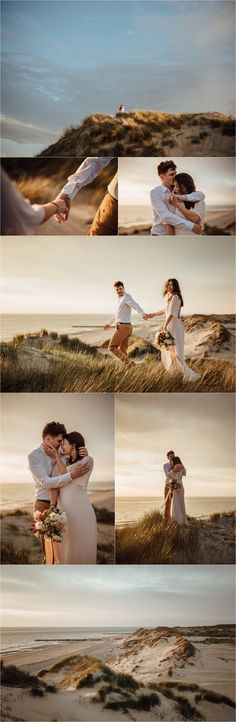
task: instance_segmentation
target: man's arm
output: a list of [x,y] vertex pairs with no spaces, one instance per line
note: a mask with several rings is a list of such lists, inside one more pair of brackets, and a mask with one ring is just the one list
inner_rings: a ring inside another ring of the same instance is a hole
[[145,315],[144,309],[140,307],[138,303],[134,300],[130,294],[126,294],[125,302],[133,309],[137,311],[141,316]]
[[194,223],[181,217],[176,214],[171,212],[168,208],[164,201],[160,198],[159,194],[154,190],[150,194],[152,206],[158,215],[162,224],[169,224],[175,227],[186,229],[187,227],[191,232],[194,227]]
[[43,460],[39,459],[37,455],[33,452],[28,456],[29,467],[32,474],[37,481],[42,487],[53,488],[58,488],[63,486],[69,483],[72,479],[70,472],[54,477],[49,476],[43,464]]
[[62,189],[60,195],[63,194],[68,196],[72,200],[80,189],[85,186],[91,183],[110,162],[114,157],[89,157],[91,158],[86,158],[78,168],[75,173],[68,177],[68,182]]
[[202,200],[205,200],[205,195],[203,192],[199,191],[196,191],[189,193],[182,196],[182,199],[185,200],[194,202],[198,202]]

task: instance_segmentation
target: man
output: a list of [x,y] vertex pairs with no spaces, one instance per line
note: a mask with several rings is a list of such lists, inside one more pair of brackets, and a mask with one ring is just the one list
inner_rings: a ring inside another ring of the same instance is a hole
[[[161,182],[161,184],[152,189],[150,195],[153,212],[153,216],[152,235],[167,235],[166,225],[169,224],[179,229],[188,230],[196,234],[201,234],[202,230],[201,223],[194,223],[175,214],[168,203],[168,196],[173,192],[176,173],[176,164],[171,160],[169,161],[163,161],[159,164],[157,169]],[[186,195],[187,200],[190,195],[189,201],[190,200],[198,202],[202,197],[202,193],[197,191],[190,194]]]
[[[42,512],[50,508],[50,488],[58,488],[70,483],[74,479],[82,476],[89,471],[89,464],[82,465],[78,464],[73,467],[70,472],[52,477],[52,473],[55,463],[55,459],[50,456],[50,448],[59,449],[61,443],[66,433],[65,425],[54,421],[46,424],[42,432],[42,441],[41,445],[30,453],[28,457],[29,467],[34,480],[36,489],[34,507],[33,512],[38,511]],[[87,455],[87,449],[81,448],[79,453],[83,456]],[[43,552],[45,553],[44,543],[42,540]]]
[[[167,462],[163,465],[163,469],[165,474],[166,479],[165,482],[164,496],[165,502],[165,513],[164,511],[165,520],[168,521],[170,520],[171,496],[168,497],[169,491],[169,485],[167,477],[170,471],[171,472],[172,471],[174,464],[173,465],[173,460],[175,456],[175,452],[173,450],[169,450],[171,451],[167,452],[167,456],[168,462]],[[183,466],[183,476],[186,476],[186,470]]]
[[146,321],[147,315],[144,311],[132,297],[130,294],[125,291],[123,282],[117,281],[114,285],[114,287],[118,297],[118,304],[116,314],[104,327],[105,331],[109,329],[112,323],[116,322],[116,329],[109,343],[109,350],[121,361],[126,364],[130,363],[130,362],[127,352],[129,340],[132,334],[131,315],[132,309],[136,310]]
[[[66,204],[68,209],[66,213],[55,215],[55,220],[59,223],[68,219],[72,200],[81,189],[91,183],[111,161],[114,157],[89,157],[84,160],[73,175],[69,176],[67,184],[62,189],[56,200],[60,202],[63,200]],[[90,228],[88,235],[117,235],[118,229],[118,174],[116,173],[109,185],[106,193],[100,205]]]

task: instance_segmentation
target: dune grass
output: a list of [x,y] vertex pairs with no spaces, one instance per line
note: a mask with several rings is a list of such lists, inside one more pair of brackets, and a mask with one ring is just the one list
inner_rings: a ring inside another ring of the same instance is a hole
[[[1,564],[30,564],[30,549],[26,548],[17,549],[11,541],[2,543],[1,548]],[[13,531],[16,533],[16,530]]]
[[219,154],[224,155],[228,154],[227,148],[230,148],[233,156],[233,143],[235,123],[233,117],[217,113],[181,113],[177,114],[163,113],[158,111],[133,109],[133,111],[122,114],[117,113],[115,117],[101,113],[95,113],[85,118],[80,125],[67,128],[59,139],[42,152],[39,157],[49,156],[53,157],[68,156],[84,156],[93,154],[121,156],[128,155],[148,156],[153,155],[165,155],[176,142],[176,131],[178,131],[178,139],[181,143],[182,155],[186,155],[185,146],[192,143],[197,145],[199,155],[204,155],[204,143],[213,137]]
[[48,685],[40,679],[38,675],[31,675],[18,668],[14,665],[6,665],[2,659],[1,664],[1,682],[2,686],[14,688],[29,688],[33,696],[43,696],[44,692],[49,692],[56,693],[56,688],[52,685]]
[[196,563],[198,554],[199,531],[197,523],[193,523],[188,526],[179,526],[174,521],[166,522],[158,511],[145,513],[138,523],[125,526],[116,530],[116,564],[180,564]]
[[[126,366],[109,356],[105,356],[98,352],[94,354],[93,347],[84,349],[82,344],[76,340],[76,349],[71,350],[72,342],[65,346],[49,343],[43,347],[40,357],[25,360],[26,349],[23,344],[15,347],[12,342],[3,344],[1,359],[2,392],[83,392],[87,393],[108,392],[128,392],[133,393],[166,392],[233,392],[235,387],[235,369],[233,363],[228,360],[204,358],[195,359],[190,361],[190,366],[201,375],[197,382],[184,382],[181,375],[172,377],[163,367],[157,355],[152,353],[146,355],[143,363]],[[137,356],[137,352],[133,348],[130,353]]]

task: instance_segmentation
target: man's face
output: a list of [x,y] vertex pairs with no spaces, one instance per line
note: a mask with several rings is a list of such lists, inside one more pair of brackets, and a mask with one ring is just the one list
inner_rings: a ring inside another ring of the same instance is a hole
[[169,189],[172,190],[174,189],[174,185],[175,177],[177,173],[177,170],[175,169],[168,169],[168,170],[165,174],[161,174],[160,177],[162,184]]
[[174,454],[171,454],[167,455],[167,457],[170,463],[173,464]]
[[124,294],[124,287],[120,285],[121,286],[115,287],[115,288],[117,295],[119,298],[123,296]]
[[63,435],[61,434],[55,437],[48,435],[44,438],[44,442],[49,445],[56,449],[58,449],[63,439]]

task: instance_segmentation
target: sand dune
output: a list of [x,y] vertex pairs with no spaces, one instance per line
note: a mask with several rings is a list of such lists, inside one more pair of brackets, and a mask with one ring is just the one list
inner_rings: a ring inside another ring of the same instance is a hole
[[[4,720],[26,720],[32,722],[45,721],[110,722],[111,718],[115,720],[132,719],[138,721],[162,720],[170,722],[186,719],[205,719],[210,721],[233,722],[234,668],[234,628],[229,625],[219,625],[213,627],[140,629],[131,633],[95,640],[87,640],[56,645],[5,655],[5,664],[13,664],[28,673],[38,675],[37,687],[41,685],[42,698],[32,697],[29,688],[23,689],[13,684],[11,688],[4,686],[2,701]],[[47,684],[56,687],[56,693],[52,694],[47,689]]]

